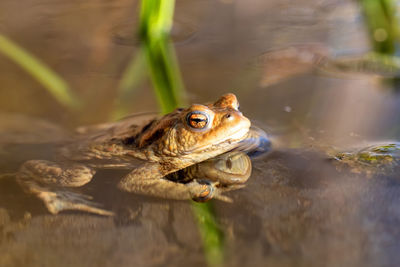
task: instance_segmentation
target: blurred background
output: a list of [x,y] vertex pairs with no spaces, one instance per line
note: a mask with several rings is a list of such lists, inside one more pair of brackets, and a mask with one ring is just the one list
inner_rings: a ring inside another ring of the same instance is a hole
[[[338,55],[357,56],[373,49],[361,3],[353,1],[302,1],[294,3],[290,1],[222,1],[177,1],[171,37],[175,47],[186,90],[186,102],[199,102],[212,101],[225,92],[232,92],[237,94],[244,112],[251,118],[276,127],[288,127],[293,121],[311,128],[319,127],[324,131],[341,138],[348,137],[348,133],[390,137],[397,129],[391,129],[390,133],[381,129],[388,124],[395,126],[397,99],[390,85],[381,84],[373,74],[359,75],[350,72],[346,75],[334,69],[318,74],[315,67],[321,58]],[[20,4],[13,1],[1,1],[1,33],[9,38],[46,64],[66,81],[72,91],[84,104],[77,114],[62,105],[33,78],[12,61],[5,58],[0,62],[2,88],[0,92],[1,110],[5,112],[17,112],[41,117],[73,126],[109,120],[110,115],[118,104],[122,78],[133,57],[137,56],[140,49],[139,30],[139,1],[93,1],[89,3],[58,1],[47,2],[30,0]],[[130,89],[131,93],[122,97],[128,113],[158,110],[156,99],[153,94],[148,72],[143,69]]]
[[[166,112],[177,104],[211,102],[228,91],[236,94],[240,102],[241,110],[255,124],[269,133],[277,150],[265,158],[254,162],[253,175],[245,189],[232,193],[235,204],[215,202],[215,219],[225,239],[225,266],[395,266],[400,260],[398,253],[400,233],[397,228],[400,221],[398,172],[392,173],[391,177],[379,180],[337,171],[320,152],[308,151],[310,147],[346,150],[376,142],[399,141],[400,101],[398,79],[400,72],[398,56],[398,2],[371,0],[358,1],[342,0],[176,0],[170,35],[168,26],[161,30],[169,50],[166,57],[171,64],[173,80],[166,87],[177,101],[163,106],[162,101],[168,99],[157,86],[156,71],[146,48],[146,34],[140,1],[124,0],[105,1],[27,0],[22,1],[2,0],[0,6],[0,50],[0,113],[16,113],[36,117],[57,123],[70,130],[77,126],[114,120],[131,113],[150,111]],[[0,266],[71,266],[109,266],[134,264],[138,266],[199,266],[206,263],[200,236],[189,203],[158,201],[143,202],[141,198],[134,199],[128,219],[108,219],[80,214],[47,215],[40,203],[23,195],[11,181],[1,184],[0,249]],[[63,93],[55,93],[30,71],[11,56],[14,45],[34,57],[60,77]]]

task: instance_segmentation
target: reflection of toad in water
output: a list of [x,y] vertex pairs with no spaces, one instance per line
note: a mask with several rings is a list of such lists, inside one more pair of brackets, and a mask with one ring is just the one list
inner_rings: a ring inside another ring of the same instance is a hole
[[194,200],[203,202],[213,198],[228,202],[232,202],[233,200],[221,193],[239,189],[244,187],[251,174],[252,166],[250,158],[256,158],[269,152],[271,148],[271,144],[269,139],[265,132],[258,127],[252,126],[249,131],[246,138],[238,144],[234,150],[178,171],[167,176],[166,178],[170,180],[182,183],[186,183],[197,179],[200,183],[213,184],[218,190],[213,191],[209,194]]
[[247,181],[251,174],[251,161],[249,157],[246,153],[238,151],[232,151],[192,166],[171,174],[166,177],[168,180],[184,183],[196,180],[200,183],[208,184],[212,184],[214,188],[218,188],[218,191],[214,191],[199,197],[195,201],[206,201],[212,198],[220,199],[221,200],[231,202],[230,198],[221,194],[221,193],[237,189],[244,187],[244,183]]

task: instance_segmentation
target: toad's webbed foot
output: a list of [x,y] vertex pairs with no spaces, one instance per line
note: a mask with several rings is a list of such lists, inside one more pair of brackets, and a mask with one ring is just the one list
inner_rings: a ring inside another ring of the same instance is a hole
[[[194,196],[192,199],[197,202],[205,202],[211,199],[217,199],[226,202],[231,203],[234,201],[229,197],[223,194],[227,192],[240,189],[246,186],[243,184],[234,184],[227,186],[222,186],[217,182],[213,182],[206,180],[194,180],[188,184],[189,187],[193,187],[195,183],[198,187],[197,192],[193,192]],[[199,188],[198,186],[202,186]]]
[[213,198],[215,193],[216,188],[215,187],[210,181],[204,180],[195,180],[187,184],[188,187],[192,194],[192,199],[197,202],[205,202]]
[[62,211],[67,210],[76,210],[83,211],[100,215],[109,216],[115,215],[114,213],[101,208],[100,209],[100,204],[90,201],[92,197],[85,195],[72,192],[64,191],[46,191],[44,190],[38,194],[38,197],[43,200],[47,208],[52,214],[56,214]]

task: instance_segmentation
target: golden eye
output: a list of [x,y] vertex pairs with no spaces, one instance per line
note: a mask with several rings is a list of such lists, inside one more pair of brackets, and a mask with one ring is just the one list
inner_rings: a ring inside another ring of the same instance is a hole
[[198,111],[193,111],[187,115],[187,123],[191,128],[201,130],[201,129],[205,129],[208,126],[209,122],[209,117],[206,113]]

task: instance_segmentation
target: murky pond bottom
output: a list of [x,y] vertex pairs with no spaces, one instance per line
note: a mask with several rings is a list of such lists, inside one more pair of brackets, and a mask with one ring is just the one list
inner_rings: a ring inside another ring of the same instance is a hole
[[[338,266],[376,266],[384,263],[390,265],[397,261],[399,208],[397,204],[399,200],[400,181],[395,178],[374,179],[339,171],[331,164],[321,159],[321,154],[300,150],[275,151],[254,164],[253,175],[246,188],[231,193],[234,203],[214,202],[218,223],[225,234],[225,248],[226,266],[239,266],[245,264],[260,266],[271,264],[275,266]],[[190,203],[181,201],[169,201],[137,197],[101,185],[107,177],[101,177],[103,182],[93,185],[95,200],[104,202],[118,214],[111,218],[72,212],[50,216],[39,201],[25,194],[11,181],[2,181],[0,220],[2,232],[1,246],[2,256],[1,260],[2,266],[22,266],[29,262],[34,266],[69,266],[73,264],[80,266],[111,266],[117,263],[123,266],[133,264],[141,266],[185,266],[189,264],[197,266],[206,264],[198,231]],[[112,173],[103,174],[109,177]]]
[[[199,103],[213,101],[225,92],[234,92],[238,97],[243,113],[272,136],[273,152],[253,161],[253,172],[245,188],[228,193],[234,203],[213,202],[219,225],[225,236],[225,266],[398,266],[400,245],[400,183],[398,170],[388,175],[368,175],[337,167],[328,157],[328,149],[346,150],[373,142],[399,140],[399,97],[394,84],[372,75],[340,75],[317,71],[313,59],[324,56],[327,50],[334,54],[368,51],[369,47],[359,7],[353,1],[250,1],[177,1],[176,22],[173,36],[187,90],[188,101]],[[190,203],[143,197],[118,191],[115,185],[123,173],[103,171],[84,189],[106,207],[116,212],[116,217],[109,218],[76,212],[67,212],[51,216],[39,200],[24,193],[11,177],[0,179],[0,266],[202,266],[206,264],[201,239]],[[86,104],[82,113],[69,112],[57,104],[41,87],[9,61],[0,60],[0,110],[5,113],[20,113],[60,123],[67,128],[109,120],[122,72],[139,44],[129,31],[136,26],[137,2],[121,0],[111,3],[100,1],[83,4],[59,0],[51,4],[37,0],[24,10],[13,1],[1,1],[0,9],[19,16],[5,16],[0,22],[0,29],[49,64],[66,79]],[[10,136],[0,135],[1,172],[14,172],[22,162],[38,153],[50,153],[46,147],[31,144],[23,147],[5,142]],[[157,109],[150,85],[145,78],[131,97],[131,112],[153,111]],[[291,55],[300,51],[300,57]]]

